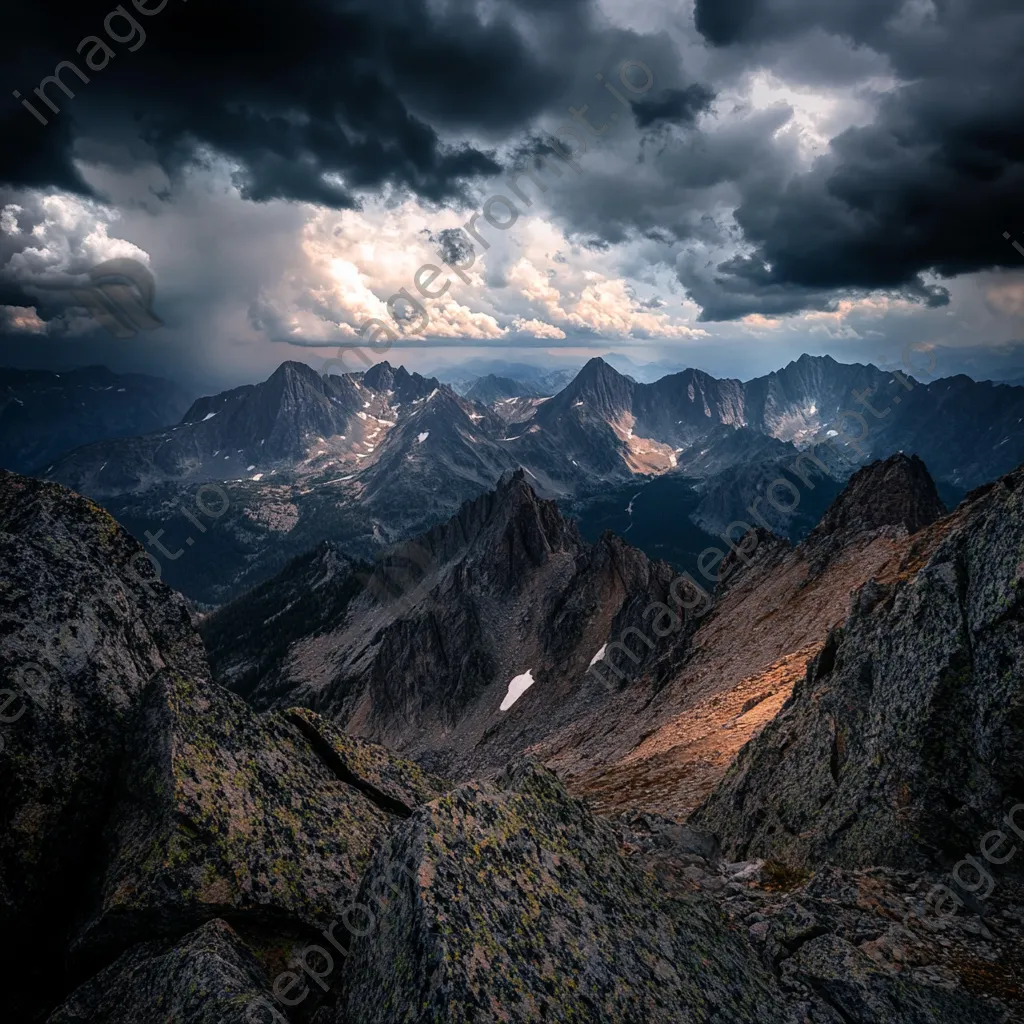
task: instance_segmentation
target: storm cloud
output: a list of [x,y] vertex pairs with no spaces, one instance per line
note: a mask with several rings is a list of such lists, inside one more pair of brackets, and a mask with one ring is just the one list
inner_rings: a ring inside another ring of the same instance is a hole
[[740,46],[753,66],[785,50],[797,51],[812,31],[839,33],[852,46],[871,47],[884,56],[899,83],[882,97],[872,123],[843,130],[807,172],[794,175],[774,195],[755,190],[743,195],[733,214],[749,250],[721,262],[703,288],[703,320],[819,308],[830,298],[852,291],[892,290],[933,307],[949,300],[945,286],[936,280],[994,268],[1018,268],[1020,259],[1003,237],[1024,225],[1024,8],[1007,0],[975,0],[971,2],[795,2],[776,0],[697,0],[696,25],[716,46]]
[[[960,347],[1013,345],[1024,336],[1024,262],[1011,241],[1024,242],[1024,13],[1018,0],[701,0],[679,6],[629,0],[494,0],[300,0],[285,6],[262,0],[240,8],[220,0],[86,0],[9,11],[0,168],[0,347],[7,352],[31,339],[63,342],[66,362],[87,358],[177,375],[183,352],[224,379],[251,380],[281,360],[338,346],[368,317],[387,316],[387,301],[424,262],[446,257],[473,266],[438,303],[427,332],[403,323],[401,346],[576,346],[579,352],[647,346],[645,358],[756,351],[852,353],[898,340]],[[119,348],[66,306],[67,284],[99,261],[128,256],[147,265],[157,280],[157,307],[167,327],[146,338],[147,351]],[[501,194],[519,205],[509,230],[485,227],[488,246],[470,241],[466,221]],[[580,169],[544,170],[521,197],[507,181],[547,154],[555,131]],[[639,95],[618,78],[624,62],[644,62],[654,85]]]
[[[563,115],[580,80],[622,59],[670,53],[665,41],[609,26],[589,0],[570,0],[550,8],[525,0],[485,8],[469,0],[299,0],[285,5],[259,0],[241,6],[221,0],[142,0],[117,7],[112,23],[110,3],[83,2],[19,6],[8,14],[4,80],[50,122],[44,125],[14,98],[5,103],[0,119],[5,145],[0,160],[0,180],[13,185],[88,191],[74,163],[76,141],[88,138],[114,144],[144,143],[168,171],[202,159],[208,149],[234,160],[242,195],[256,202],[281,197],[339,208],[356,205],[360,192],[385,188],[405,189],[433,203],[464,198],[467,182],[499,173],[493,146],[550,110]],[[58,114],[33,91],[63,60],[75,64],[59,74],[73,98],[54,83],[43,89]],[[103,30],[109,24],[121,44]]]

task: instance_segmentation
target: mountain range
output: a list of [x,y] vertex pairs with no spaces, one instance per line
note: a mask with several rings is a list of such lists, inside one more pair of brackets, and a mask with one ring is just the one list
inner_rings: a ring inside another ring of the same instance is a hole
[[[522,468],[537,493],[581,514],[615,488],[637,483],[639,490],[670,474],[690,481],[698,499],[688,516],[694,538],[719,534],[732,522],[757,515],[759,524],[796,542],[807,533],[859,463],[901,451],[923,456],[946,497],[954,503],[970,489],[1005,472],[1024,459],[1024,390],[956,377],[927,384],[871,366],[839,364],[828,357],[803,357],[776,373],[744,383],[690,370],[640,384],[594,358],[558,394],[475,401],[438,381],[383,362],[363,373],[323,377],[302,363],[284,363],[267,381],[196,401],[177,425],[136,437],[105,440],[73,449],[44,475],[104,503],[140,540],[162,528],[174,533],[172,553],[191,540],[189,557],[160,558],[165,578],[204,605],[218,604],[255,585],[325,538],[337,544],[351,557],[365,559],[450,517],[462,503],[492,488],[504,473]],[[227,508],[214,527],[198,535],[175,510],[209,498],[213,483]],[[652,553],[683,550],[662,531],[646,548]],[[481,399],[509,389],[491,380],[482,383]]]

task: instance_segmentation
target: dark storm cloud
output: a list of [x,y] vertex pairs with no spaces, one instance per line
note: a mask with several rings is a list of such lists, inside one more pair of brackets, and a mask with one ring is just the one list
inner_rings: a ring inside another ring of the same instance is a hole
[[[589,0],[570,0],[553,6],[522,0],[486,10],[470,0],[296,0],[286,5],[260,0],[241,5],[220,1],[136,0],[148,17],[126,2],[112,25],[125,43],[112,42],[103,31],[111,0],[19,6],[6,17],[7,54],[3,75],[8,91],[0,122],[5,145],[0,156],[0,180],[17,185],[85,190],[73,163],[75,140],[90,139],[117,144],[144,137],[167,170],[186,164],[210,148],[237,163],[236,182],[248,199],[300,199],[343,209],[356,203],[358,191],[393,187],[410,190],[429,201],[458,200],[470,180],[499,173],[492,147],[549,110],[562,115],[576,85],[611,63],[656,52],[663,58],[672,51],[667,41],[607,27]],[[76,95],[70,100],[53,84],[46,91],[61,107],[54,115],[32,91],[63,60],[73,60],[90,81],[86,84],[67,68],[61,78]],[[9,94],[18,89],[51,123],[42,125]],[[115,56],[106,58],[93,42],[76,55],[76,45],[87,36],[99,37]]]
[[715,93],[703,84],[695,83],[683,89],[670,89],[653,98],[634,101],[632,105],[637,126],[643,128],[662,122],[687,126],[694,123],[699,114],[707,110],[715,98]]
[[[798,55],[804,33],[826,30],[879,50],[905,84],[888,94],[872,124],[841,133],[810,171],[788,181],[776,194],[746,190],[734,216],[754,252],[719,263],[714,274],[697,275],[688,267],[679,276],[703,306],[703,320],[728,320],[752,313],[779,313],[826,306],[831,295],[888,288],[932,306],[948,301],[944,288],[924,283],[929,271],[946,278],[983,269],[1019,266],[1019,258],[1002,235],[1024,227],[1024,9],[1008,0],[976,0],[972,3],[808,0],[697,0],[697,25],[711,42],[721,45],[790,39]],[[751,63],[765,59],[752,48]]]
[[903,0],[696,0],[695,14],[696,26],[709,42],[719,46],[799,35],[813,25],[818,25],[830,32],[849,36],[858,41],[874,41],[884,25],[903,5]]

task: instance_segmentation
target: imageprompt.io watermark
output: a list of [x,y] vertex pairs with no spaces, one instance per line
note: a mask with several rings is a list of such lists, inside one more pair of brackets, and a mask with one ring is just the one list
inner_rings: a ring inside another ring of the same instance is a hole
[[155,280],[150,270],[139,261],[129,258],[118,258],[101,263],[88,271],[89,285],[67,287],[71,303],[85,308],[91,318],[116,338],[125,339],[134,337],[142,331],[150,331],[163,327],[163,322],[154,312],[152,308],[155,297]]

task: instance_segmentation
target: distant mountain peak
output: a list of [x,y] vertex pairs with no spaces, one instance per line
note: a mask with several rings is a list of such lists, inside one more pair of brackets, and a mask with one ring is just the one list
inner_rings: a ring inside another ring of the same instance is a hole
[[593,357],[581,370],[571,383],[554,402],[564,399],[560,404],[573,407],[580,402],[591,405],[591,410],[610,420],[614,420],[629,410],[636,385],[634,381],[620,373],[600,357]]
[[364,386],[381,393],[393,391],[399,403],[407,403],[426,396],[433,391],[441,387],[440,382],[435,378],[424,377],[418,373],[408,371],[402,364],[395,368],[386,360],[372,366],[362,374],[361,381]]
[[624,376],[601,357],[597,356],[590,359],[577,374],[576,381],[607,378],[619,378]]
[[464,395],[468,399],[486,405],[491,405],[498,401],[524,397],[540,397],[540,392],[536,387],[521,382],[509,377],[505,377],[493,374],[488,374],[477,379]]
[[309,365],[303,362],[294,360],[289,360],[282,363],[268,379],[267,383],[274,381],[297,379],[303,380],[320,385],[322,381],[321,375]]

